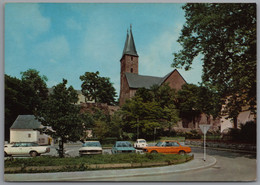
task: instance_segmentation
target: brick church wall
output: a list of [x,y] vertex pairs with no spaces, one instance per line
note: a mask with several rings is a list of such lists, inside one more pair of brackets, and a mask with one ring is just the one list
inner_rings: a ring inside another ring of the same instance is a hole
[[175,71],[166,79],[164,83],[168,83],[170,87],[177,90],[177,91],[181,89],[182,85],[186,84],[185,80],[182,77],[177,70],[173,70]]

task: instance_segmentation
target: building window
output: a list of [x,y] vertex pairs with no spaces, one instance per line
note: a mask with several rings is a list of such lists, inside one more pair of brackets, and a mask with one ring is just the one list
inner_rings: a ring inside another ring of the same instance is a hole
[[31,138],[31,134],[28,134],[28,138]]
[[133,57],[131,55],[131,61],[133,61]]
[[131,68],[131,73],[133,73],[133,68]]

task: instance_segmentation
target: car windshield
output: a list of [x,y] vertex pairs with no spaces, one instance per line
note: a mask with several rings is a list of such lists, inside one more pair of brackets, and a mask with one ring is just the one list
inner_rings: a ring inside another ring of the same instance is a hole
[[146,143],[146,141],[142,140],[140,140],[139,143]]
[[127,142],[119,142],[119,144],[118,142],[116,146],[119,147],[132,147],[131,143]]
[[101,144],[98,142],[86,142],[81,146],[86,147],[101,147]]

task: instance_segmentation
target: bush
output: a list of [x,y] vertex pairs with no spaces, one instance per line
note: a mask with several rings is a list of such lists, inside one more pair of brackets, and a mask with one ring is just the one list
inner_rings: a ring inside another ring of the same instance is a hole
[[247,142],[256,143],[256,123],[253,121],[248,121],[250,122],[246,122],[246,123],[241,125],[240,138],[240,140],[246,141]]
[[241,124],[241,129],[230,128],[227,134],[223,135],[223,139],[234,141],[245,142],[254,143],[255,145],[256,141],[256,123],[254,121],[250,121],[243,124]]

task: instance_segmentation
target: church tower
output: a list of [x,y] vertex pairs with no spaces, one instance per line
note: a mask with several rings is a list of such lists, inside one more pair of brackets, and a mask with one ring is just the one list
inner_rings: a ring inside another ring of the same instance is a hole
[[125,73],[133,73],[138,74],[138,55],[136,49],[132,32],[132,27],[130,24],[130,31],[129,33],[127,29],[127,34],[124,48],[122,56],[120,62],[121,67],[120,78],[120,90],[119,105],[122,105],[128,97],[130,92],[129,91],[129,87],[127,83],[127,79],[126,78]]

